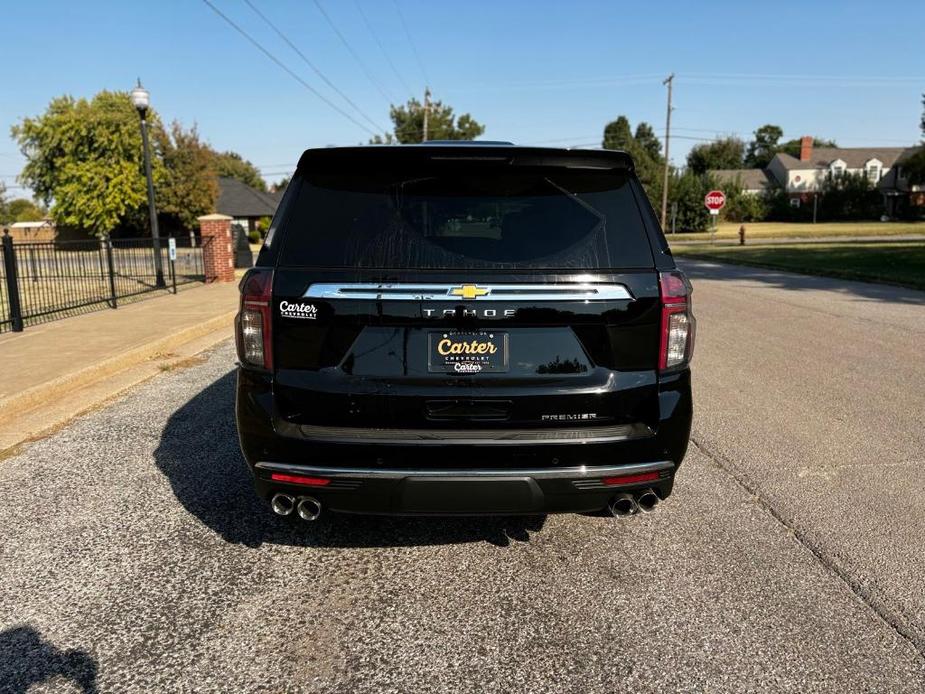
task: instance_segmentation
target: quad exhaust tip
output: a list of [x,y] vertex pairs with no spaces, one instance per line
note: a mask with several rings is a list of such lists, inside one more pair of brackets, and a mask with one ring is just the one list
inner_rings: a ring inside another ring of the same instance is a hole
[[636,502],[640,510],[644,512],[650,512],[654,510],[660,500],[656,492],[652,488],[648,488],[638,495]]
[[280,516],[290,516],[294,511],[301,518],[306,521],[315,521],[320,517],[322,510],[322,506],[319,500],[312,497],[294,497],[290,495],[282,493],[277,493],[272,497],[271,506],[273,512]]
[[298,514],[303,520],[311,522],[316,520],[320,517],[322,510],[322,505],[318,500],[312,497],[301,497],[298,502],[296,509]]
[[621,493],[615,497],[608,507],[614,517],[618,517],[631,515],[637,512],[638,508],[637,503],[631,494],[627,493]]
[[287,516],[291,514],[295,508],[296,500],[291,496],[286,494],[278,493],[272,497],[271,504],[273,512],[280,516]]
[[635,496],[629,493],[623,493],[619,494],[613,498],[608,507],[611,513],[615,517],[621,517],[635,514],[639,512],[652,512],[660,501],[658,494],[651,488],[647,488]]

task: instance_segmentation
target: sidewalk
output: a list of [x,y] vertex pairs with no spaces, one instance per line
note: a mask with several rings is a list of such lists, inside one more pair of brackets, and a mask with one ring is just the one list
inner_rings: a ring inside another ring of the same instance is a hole
[[[834,235],[826,236],[796,237],[746,237],[747,245],[837,243],[877,242],[882,243],[917,241],[925,241],[925,235],[919,234],[898,234],[896,235],[878,235],[838,236]],[[699,245],[739,245],[738,237],[719,237],[712,241],[708,236],[694,239],[685,238],[685,234],[665,234],[670,246]]]
[[232,325],[238,299],[237,283],[223,283],[188,289],[177,294],[148,299],[112,310],[108,309],[28,327],[22,333],[3,333],[0,337],[0,451],[57,426],[78,413],[94,407],[159,371],[179,366],[195,354],[232,335]]

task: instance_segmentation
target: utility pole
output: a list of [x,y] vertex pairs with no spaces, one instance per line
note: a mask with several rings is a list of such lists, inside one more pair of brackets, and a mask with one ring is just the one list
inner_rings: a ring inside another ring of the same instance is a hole
[[667,95],[667,109],[665,139],[665,162],[661,214],[661,225],[664,230],[667,219],[667,205],[668,195],[669,173],[670,166],[669,161],[670,129],[672,106],[672,90],[674,75],[672,72],[663,82],[663,85],[667,85],[668,90]]
[[428,87],[425,86],[424,99],[424,108],[423,131],[423,140],[424,142],[428,141],[429,110],[430,91]]

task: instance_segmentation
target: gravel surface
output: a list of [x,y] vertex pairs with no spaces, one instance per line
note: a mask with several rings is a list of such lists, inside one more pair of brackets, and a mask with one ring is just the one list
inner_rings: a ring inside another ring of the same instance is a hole
[[924,410],[920,352],[923,307],[907,289],[887,298],[833,290],[820,279],[687,262],[695,278],[699,329],[695,441],[671,498],[654,513],[620,520],[572,515],[537,518],[422,520],[327,516],[312,526],[279,520],[255,497],[234,436],[232,346],[226,343],[193,368],[161,375],[105,410],[86,416],[0,465],[0,692],[151,691],[385,692],[842,691],[923,692],[923,525],[920,416]]

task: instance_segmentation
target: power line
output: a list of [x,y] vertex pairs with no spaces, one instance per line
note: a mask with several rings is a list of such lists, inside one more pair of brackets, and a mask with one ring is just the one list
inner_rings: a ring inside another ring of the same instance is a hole
[[318,0],[314,0],[314,3],[328,24],[335,33],[369,80],[383,96],[390,105],[394,101],[377,79],[373,75],[369,70],[366,65],[331,19]]
[[258,170],[271,169],[285,168],[290,167],[294,170],[297,164],[286,162],[288,163],[268,164],[260,165],[256,164],[254,165]]
[[368,127],[331,101],[287,66],[249,34],[215,6],[210,0],[201,0],[214,12],[278,66],[326,104],[365,131],[375,136],[379,134]]
[[590,139],[596,136],[593,135],[589,136],[582,136],[566,137],[524,142],[523,145],[529,145],[548,144],[566,142],[574,140],[581,140]]
[[843,81],[910,82],[917,83],[921,82],[921,76],[884,76],[862,75],[836,75],[788,74],[735,73],[734,73],[686,73],[679,76],[685,79],[721,79],[742,80],[809,81],[845,82]]
[[425,84],[429,84],[430,83],[424,63],[421,58],[416,46],[412,38],[406,22],[397,0],[392,0],[404,31],[416,60],[420,68]]
[[355,0],[355,5],[366,26],[383,55],[390,68],[404,88],[409,94],[414,95],[412,91],[395,66],[379,37],[362,8],[358,0]]
[[311,62],[297,46],[270,20],[249,0],[243,0],[266,24],[270,26],[273,30],[319,77],[362,117],[375,128],[383,132],[386,131],[374,121],[342,91],[315,65]]
[[[916,84],[921,83],[921,77],[905,76],[825,75],[795,74],[701,73],[683,73],[676,75],[676,79],[699,85],[738,86],[745,82],[761,82],[765,84],[779,84],[799,86],[865,86],[902,87],[909,83]],[[662,76],[651,74],[627,74],[618,75],[518,82],[479,84],[450,88],[454,92],[494,90],[533,90],[588,89],[618,85],[627,85],[656,84],[656,79],[660,80]]]

